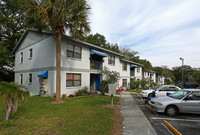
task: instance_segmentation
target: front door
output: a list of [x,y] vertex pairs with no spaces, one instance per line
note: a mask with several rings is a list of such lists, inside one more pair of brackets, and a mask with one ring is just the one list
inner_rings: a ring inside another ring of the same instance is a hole
[[99,90],[100,84],[100,75],[96,75],[96,79],[95,82],[96,86],[96,90]]
[[100,84],[100,75],[98,74],[91,74],[90,77],[90,89],[93,90],[99,90]]

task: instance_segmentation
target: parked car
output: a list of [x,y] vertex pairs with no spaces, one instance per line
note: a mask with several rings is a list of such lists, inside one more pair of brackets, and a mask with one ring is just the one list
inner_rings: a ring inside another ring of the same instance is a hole
[[149,104],[153,110],[154,109],[157,112],[165,113],[170,116],[174,116],[178,113],[193,113],[200,114],[200,89],[185,89],[178,91],[169,95],[170,96],[158,97],[152,98],[149,102]]
[[151,97],[152,97],[152,92],[155,91],[155,96],[157,97],[162,96],[166,96],[167,92],[172,93],[177,92],[175,91],[182,90],[178,87],[173,85],[162,85],[154,89],[144,90],[141,91],[140,96],[144,98]]
[[[198,88],[199,86],[196,82],[188,81],[189,82],[184,82],[184,88],[188,88],[186,89],[193,88]],[[178,82],[176,85],[176,86],[181,87],[182,87],[182,82]]]

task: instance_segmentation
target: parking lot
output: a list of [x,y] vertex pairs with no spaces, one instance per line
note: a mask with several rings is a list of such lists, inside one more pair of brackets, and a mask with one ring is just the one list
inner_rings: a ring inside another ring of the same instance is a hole
[[200,115],[198,114],[178,114],[178,115],[174,117],[170,117],[162,113],[156,113],[156,114],[151,111],[151,110],[146,107],[144,101],[139,98],[136,94],[132,94],[132,96],[134,99],[138,104],[140,108],[143,112],[147,118],[149,120],[156,131],[158,135],[171,135],[175,134],[171,131],[169,129],[164,123],[163,121],[165,120],[181,133],[183,135],[200,135]]

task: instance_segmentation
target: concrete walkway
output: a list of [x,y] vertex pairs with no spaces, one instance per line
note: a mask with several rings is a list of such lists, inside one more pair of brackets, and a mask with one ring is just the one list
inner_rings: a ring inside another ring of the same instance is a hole
[[125,93],[121,93],[122,103],[122,108],[121,106],[122,112],[122,116],[123,114],[124,119],[123,123],[122,123],[124,127],[123,135],[157,135],[156,131],[154,129],[138,106],[133,98],[130,94],[131,93],[127,93],[123,92]]

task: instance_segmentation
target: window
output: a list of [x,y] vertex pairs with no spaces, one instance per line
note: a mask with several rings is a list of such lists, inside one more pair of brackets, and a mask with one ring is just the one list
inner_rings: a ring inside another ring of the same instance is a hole
[[115,65],[115,56],[108,56],[108,64],[113,65]]
[[178,91],[179,89],[175,87],[169,87],[169,91]]
[[159,90],[161,91],[169,91],[169,87],[164,87]]
[[23,63],[23,52],[21,52],[20,55],[20,63]]
[[122,70],[127,71],[127,63],[122,63]]
[[29,49],[29,59],[32,59],[32,49],[33,48]]
[[67,87],[74,86],[81,86],[81,74],[77,74],[67,73],[66,76],[66,85]]
[[127,86],[127,79],[122,79],[122,86],[125,87]]
[[200,100],[200,92],[194,92],[192,93],[185,98],[188,100]]
[[23,84],[23,74],[20,74],[20,84]]
[[81,49],[83,48],[73,45],[67,45],[67,57],[81,59]]
[[140,68],[137,68],[137,72],[139,73],[140,72]]
[[30,72],[29,77],[29,83],[33,82],[32,81],[32,74]]

